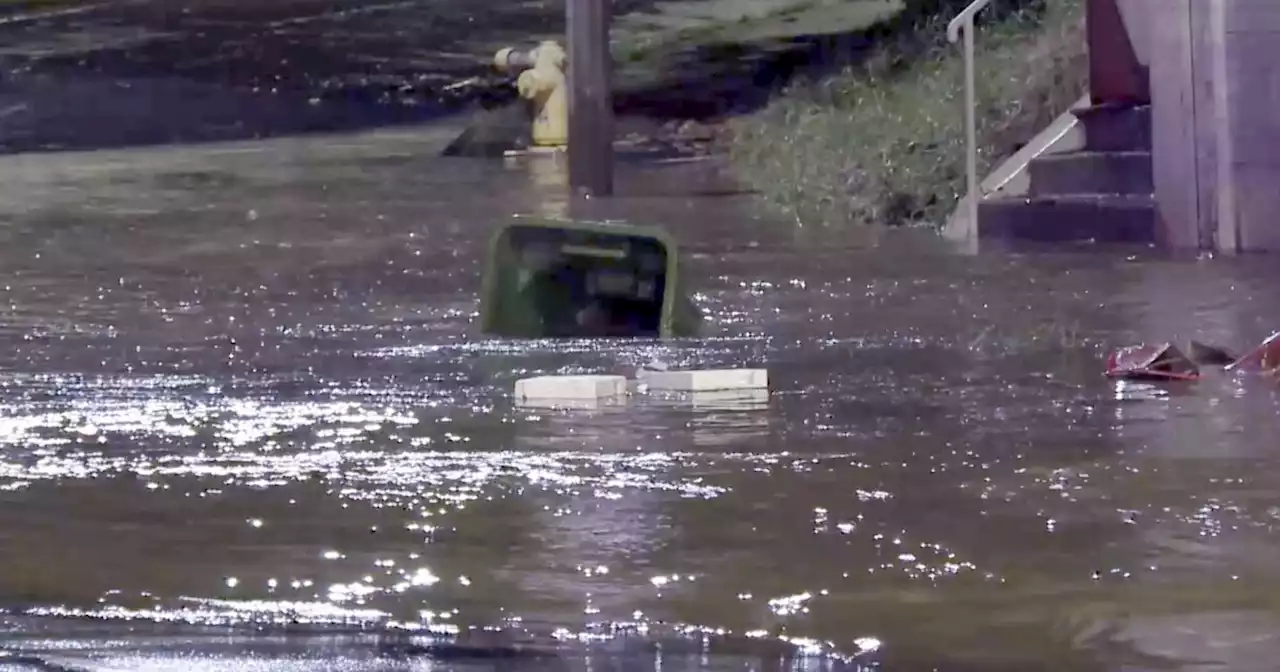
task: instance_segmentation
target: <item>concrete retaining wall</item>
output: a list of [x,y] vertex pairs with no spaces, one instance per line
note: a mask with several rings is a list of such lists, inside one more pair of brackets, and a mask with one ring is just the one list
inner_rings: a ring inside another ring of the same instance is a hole
[[1280,251],[1280,188],[1280,157],[1273,149],[1280,146],[1280,3],[1273,0],[1159,0],[1158,11],[1148,8],[1151,54],[1151,80],[1156,193],[1167,243],[1174,247],[1243,251]]
[[1223,15],[1224,29],[1222,55],[1226,86],[1218,100],[1224,99],[1228,112],[1219,122],[1226,125],[1219,134],[1230,150],[1219,160],[1231,191],[1229,202],[1219,210],[1227,219],[1221,226],[1235,228],[1241,250],[1280,250],[1280,152],[1275,151],[1280,147],[1280,3],[1273,0],[1230,0]]

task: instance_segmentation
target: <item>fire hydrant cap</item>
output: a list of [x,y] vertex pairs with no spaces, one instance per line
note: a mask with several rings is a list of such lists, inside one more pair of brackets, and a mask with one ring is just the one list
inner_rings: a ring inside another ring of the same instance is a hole
[[557,42],[553,40],[540,42],[535,52],[534,57],[534,61],[543,61],[559,69],[564,69],[567,64],[567,54],[561,45]]

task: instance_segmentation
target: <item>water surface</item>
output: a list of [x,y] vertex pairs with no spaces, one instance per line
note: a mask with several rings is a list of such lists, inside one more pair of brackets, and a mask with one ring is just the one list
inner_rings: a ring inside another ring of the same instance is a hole
[[[556,165],[437,159],[450,128],[242,144],[5,158],[0,165],[0,288],[0,602],[12,670],[59,664],[72,669],[730,669],[1043,670],[1270,669],[1276,620],[1276,387],[1215,375],[1194,386],[1158,388],[1102,379],[1106,349],[1137,340],[1201,338],[1241,348],[1276,329],[1275,268],[1263,258],[1178,263],[1131,251],[958,255],[927,234],[850,235],[769,220],[745,197],[690,198],[717,187],[703,168],[621,166],[617,201],[579,206],[573,213],[667,225],[685,246],[687,277],[710,321],[705,339],[674,342],[517,342],[486,339],[475,331],[481,251],[495,226],[513,214],[571,215]],[[774,391],[766,402],[634,400],[625,407],[563,412],[512,408],[514,379],[541,372],[628,372],[656,357],[676,366],[767,366]],[[457,636],[469,651],[421,649]]]

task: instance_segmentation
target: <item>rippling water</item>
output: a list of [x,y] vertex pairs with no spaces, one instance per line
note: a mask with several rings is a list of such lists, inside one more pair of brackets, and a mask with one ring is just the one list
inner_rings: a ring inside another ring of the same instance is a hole
[[[481,249],[495,224],[515,213],[569,214],[555,166],[434,159],[449,129],[171,150],[13,157],[0,164],[0,282],[6,301],[0,328],[0,602],[11,669],[467,669],[870,669],[902,670],[1155,669],[1270,669],[1277,616],[1274,526],[1280,518],[1276,387],[1217,375],[1193,386],[1154,388],[1102,379],[1105,350],[1131,341],[1197,337],[1242,348],[1278,327],[1275,265],[1256,259],[1173,262],[1124,252],[956,255],[928,236],[903,231],[875,240],[768,222],[741,198],[688,198],[715,180],[696,167],[621,168],[622,198],[577,212],[666,224],[686,246],[686,272],[711,320],[705,340],[671,342],[516,342],[482,339],[474,325]],[[774,391],[768,400],[634,398],[626,407],[560,412],[512,408],[514,379],[537,372],[628,372],[656,357],[680,366],[767,365]]]

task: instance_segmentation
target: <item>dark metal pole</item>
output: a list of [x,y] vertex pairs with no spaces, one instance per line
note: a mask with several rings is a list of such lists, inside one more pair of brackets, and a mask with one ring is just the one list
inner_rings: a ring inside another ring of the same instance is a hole
[[575,192],[596,196],[610,196],[613,192],[613,153],[614,125],[611,80],[612,62],[609,38],[612,0],[567,0],[569,114],[568,153],[570,185]]

